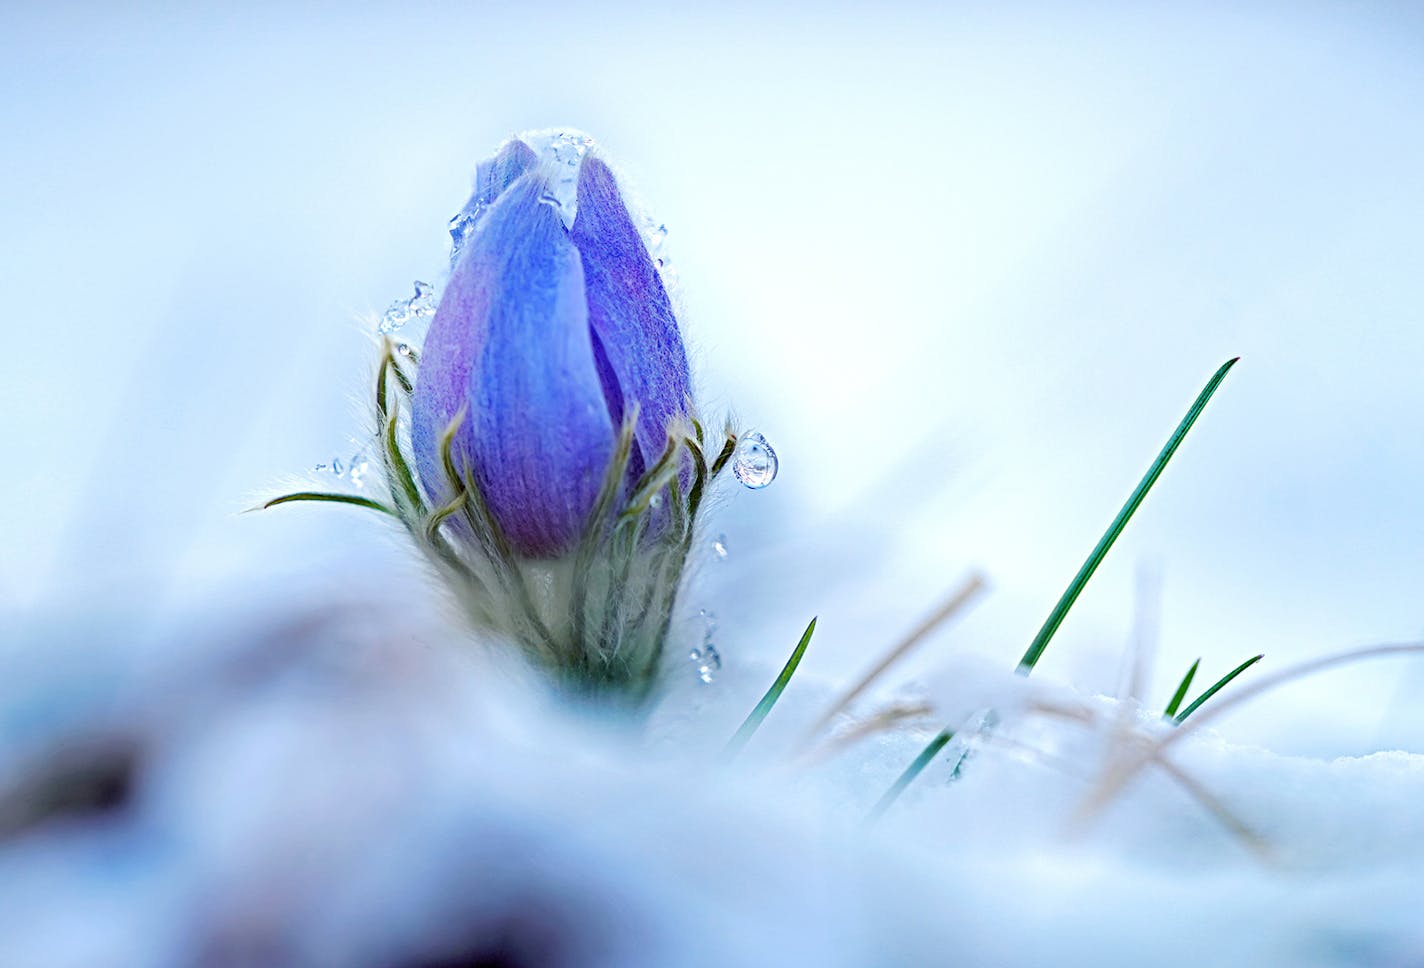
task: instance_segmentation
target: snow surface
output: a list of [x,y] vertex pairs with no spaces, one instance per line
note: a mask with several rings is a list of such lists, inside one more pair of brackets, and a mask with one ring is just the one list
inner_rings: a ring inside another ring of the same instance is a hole
[[[404,965],[483,962],[520,965],[1040,965],[1044,964],[1405,965],[1423,961],[1424,756],[1398,752],[1329,761],[1277,755],[1205,730],[1173,747],[1172,763],[1222,811],[1215,814],[1168,774],[1149,771],[1095,816],[1079,814],[1108,760],[1134,741],[1169,728],[1111,700],[1020,677],[980,658],[948,659],[933,676],[858,704],[860,716],[894,699],[933,702],[939,712],[881,731],[828,757],[802,746],[802,733],[845,684],[817,680],[812,656],[740,759],[723,763],[719,748],[774,675],[780,656],[733,663],[711,687],[681,674],[647,724],[611,723],[555,704],[519,671],[488,659],[423,606],[392,612],[347,598],[305,611],[198,615],[189,627],[156,634],[128,621],[65,631],[59,616],[0,657],[0,960],[5,966],[180,965]],[[954,742],[875,826],[865,814],[942,723],[972,721],[992,707],[997,725],[967,743]],[[24,812],[89,766],[130,763],[122,794]]]

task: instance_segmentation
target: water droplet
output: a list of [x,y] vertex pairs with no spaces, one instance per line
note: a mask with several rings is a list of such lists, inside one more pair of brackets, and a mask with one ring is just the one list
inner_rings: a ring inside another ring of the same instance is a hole
[[378,325],[378,332],[388,335],[399,330],[413,321],[433,316],[436,308],[433,285],[417,280],[414,284],[414,295],[408,299],[394,301],[383,315]]
[[409,357],[412,353],[412,348],[407,342],[400,342],[396,344],[396,351],[402,356]]
[[459,255],[468,239],[475,229],[477,221],[482,214],[484,206],[479,201],[472,201],[460,212],[449,220],[449,233],[451,237],[451,248],[450,261],[452,268],[458,260]]
[[668,234],[667,225],[659,223],[653,224],[650,219],[644,233],[644,239],[650,253],[657,253],[665,242]]
[[364,486],[364,478],[369,471],[369,462],[362,454],[356,454],[351,459],[349,473],[349,477],[353,486],[360,488]]
[[725,560],[728,554],[727,540],[725,534],[719,534],[714,540],[712,546],[713,551],[717,558]]
[[699,679],[706,684],[713,682],[722,665],[722,661],[713,641],[717,626],[715,614],[707,610],[701,610],[700,614],[706,624],[702,643],[690,651],[689,655]]
[[370,469],[370,462],[363,452],[358,451],[345,462],[340,458],[335,458],[328,463],[324,462],[315,465],[312,469],[314,473],[329,474],[339,479],[349,479],[354,486],[359,488],[364,486],[364,479]]
[[663,503],[663,498],[660,492],[652,495],[649,499],[649,506],[653,508],[660,508]]
[[753,431],[742,436],[737,444],[733,463],[733,471],[738,481],[748,488],[757,489],[764,488],[774,480],[778,472],[779,464],[775,451],[763,435]]
[[574,129],[547,129],[522,133],[519,138],[539,155],[549,183],[541,201],[557,209],[565,227],[571,229],[577,213],[577,182],[582,160],[595,145],[593,138]]

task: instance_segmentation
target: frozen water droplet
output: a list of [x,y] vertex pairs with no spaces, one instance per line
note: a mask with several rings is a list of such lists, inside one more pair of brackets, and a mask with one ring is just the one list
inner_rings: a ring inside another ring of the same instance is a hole
[[436,308],[433,285],[417,280],[414,284],[414,295],[408,299],[394,301],[383,315],[378,326],[378,332],[388,335],[399,330],[413,321],[433,316]]
[[717,558],[725,560],[728,554],[727,540],[725,534],[719,534],[714,540],[712,546],[713,551]]
[[778,471],[779,463],[775,451],[763,435],[753,431],[742,436],[737,444],[733,463],[733,471],[738,481],[748,488],[755,489],[764,488],[774,480]]
[[457,261],[458,257],[468,239],[475,229],[478,219],[482,215],[484,206],[479,201],[472,201],[468,206],[449,220],[449,233],[451,237],[451,249],[450,260],[452,268]]
[[364,478],[369,473],[370,465],[369,461],[363,452],[358,451],[345,461],[338,457],[330,461],[317,464],[312,468],[314,473],[329,474],[338,479],[349,479],[354,486],[359,488],[364,486]]
[[396,351],[402,356],[409,357],[412,353],[412,348],[407,342],[400,342],[396,344]]
[[717,628],[715,614],[707,610],[700,610],[706,626],[702,643],[690,651],[689,657],[693,664],[699,679],[706,684],[713,682],[722,665],[722,660],[712,640]]
[[540,156],[541,169],[547,179],[547,189],[540,201],[557,208],[566,229],[571,229],[577,213],[577,182],[582,160],[596,143],[590,136],[574,129],[546,129],[522,133],[519,138]]
[[354,487],[360,488],[364,486],[364,478],[369,471],[369,462],[362,454],[356,454],[351,459],[349,473],[349,478]]
[[721,661],[720,656],[713,644],[709,642],[704,644],[698,651],[697,671],[699,679],[704,683],[709,684],[714,681],[717,673],[721,668]]

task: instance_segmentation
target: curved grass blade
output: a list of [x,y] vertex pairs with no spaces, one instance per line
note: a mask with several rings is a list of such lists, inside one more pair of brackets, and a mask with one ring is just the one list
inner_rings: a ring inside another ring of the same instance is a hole
[[[1229,371],[1240,358],[1236,356],[1219,367],[1202,390],[1160,453],[1071,582],[1028,648],[1017,669],[1019,674],[1026,675],[1030,673],[1089,580],[1148,493]],[[944,746],[946,730],[933,740],[882,799],[883,806],[876,809],[883,811],[918,774],[933,756],[932,748]]]
[[1238,357],[1227,361],[1215,373],[1202,390],[1170,438],[1068,586],[1020,661],[1018,672],[1027,675],[1038,662],[1047,646],[1088,582],[1161,474],[1233,365],[1238,361]]
[[794,674],[813,635],[818,619],[813,618],[777,678],[760,701],[749,714],[724,748],[723,755],[729,759],[737,755],[756,731],[774,706]]
[[367,508],[396,517],[396,512],[391,508],[375,500],[354,495],[322,492],[297,492],[272,499],[251,510],[265,510],[282,504],[294,502],[317,502],[340,503]]
[[1183,711],[1175,717],[1174,722],[1179,724],[1238,676],[1263,658],[1261,653],[1245,661],[1205,691]]
[[903,792],[933,760],[954,736],[954,732],[947,728],[939,733],[920,753],[875,805],[867,817],[867,823],[874,823],[898,799]]
[[1198,658],[1189,668],[1163,713],[1163,719],[1171,719],[1175,716],[1189,689],[1202,659]]

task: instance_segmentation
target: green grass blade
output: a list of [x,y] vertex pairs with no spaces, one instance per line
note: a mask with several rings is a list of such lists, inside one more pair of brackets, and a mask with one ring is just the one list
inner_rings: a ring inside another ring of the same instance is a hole
[[[1216,371],[1199,394],[1160,453],[1071,582],[1026,651],[1018,667],[1018,673],[1026,675],[1031,672],[1086,585],[1156,481],[1232,367],[1240,360],[1236,357],[1229,360]],[[872,814],[872,819],[882,813],[918,775],[953,734],[946,729],[927,746],[883,798]],[[1204,697],[1176,719],[1178,723],[1208,696]],[[1213,692],[1234,678],[1234,673],[1208,692]]]
[[272,499],[252,510],[265,510],[282,504],[294,502],[319,502],[340,503],[367,508],[383,513],[395,516],[395,510],[377,501],[363,497],[347,494],[319,492],[297,492]]
[[818,620],[813,618],[777,678],[760,701],[749,714],[724,748],[724,756],[730,758],[736,755],[746,744],[776,703],[788,684],[797,668],[811,640]]
[[1021,660],[1017,670],[1025,675],[1034,668],[1054,635],[1090,579],[1167,465],[1229,371],[1239,358],[1233,358],[1219,368],[1204,387],[1166,444],[1077,573],[1048,617]]
[[1195,711],[1243,672],[1262,659],[1263,655],[1259,654],[1245,661],[1205,691],[1183,711],[1175,717],[1174,723],[1180,724]]
[[1175,716],[1189,689],[1202,659],[1198,658],[1189,668],[1163,713],[1163,719],[1171,719]]
[[903,792],[933,760],[954,736],[953,731],[946,728],[939,733],[920,753],[876,804],[867,817],[867,823],[874,823],[900,796]]

